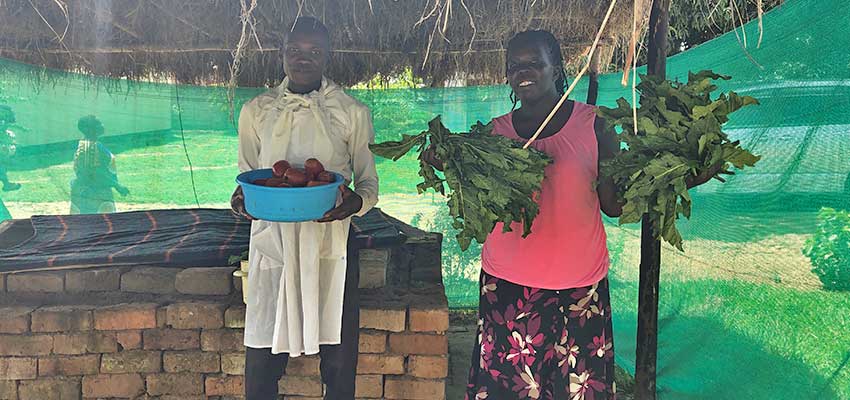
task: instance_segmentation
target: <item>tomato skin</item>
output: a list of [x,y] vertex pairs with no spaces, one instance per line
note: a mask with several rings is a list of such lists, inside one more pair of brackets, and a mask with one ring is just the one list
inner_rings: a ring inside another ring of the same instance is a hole
[[284,178],[274,177],[272,178],[267,178],[265,186],[270,187],[281,187],[282,184],[286,184],[286,182]]
[[322,172],[318,174],[315,180],[323,182],[330,183],[335,182],[336,178],[333,173],[332,173],[328,171],[322,171]]
[[317,177],[321,172],[325,171],[324,167],[321,162],[314,158],[310,158],[305,161],[304,168],[307,174],[313,179]]
[[291,166],[289,162],[285,160],[280,160],[275,163],[272,168],[274,176],[277,177],[283,177],[286,171],[291,168]]
[[290,168],[285,172],[284,177],[287,183],[295,187],[304,187],[310,180],[308,174],[304,170],[297,168]]

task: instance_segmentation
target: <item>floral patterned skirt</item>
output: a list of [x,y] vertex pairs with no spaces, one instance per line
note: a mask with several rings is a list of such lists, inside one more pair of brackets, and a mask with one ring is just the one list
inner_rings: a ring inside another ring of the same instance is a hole
[[612,323],[607,277],[592,286],[562,290],[548,290],[522,286],[492,276],[482,271],[480,280],[479,329],[473,353],[465,400],[502,400],[525,399],[566,400],[604,400],[615,399]]

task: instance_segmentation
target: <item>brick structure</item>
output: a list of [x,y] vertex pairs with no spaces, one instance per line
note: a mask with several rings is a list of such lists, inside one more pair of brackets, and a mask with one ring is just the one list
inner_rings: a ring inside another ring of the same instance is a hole
[[[195,399],[240,399],[244,390],[244,350],[242,343],[245,309],[236,283],[230,278],[233,268],[189,268],[182,269],[147,267],[28,273],[0,276],[0,396],[0,400]],[[433,271],[416,271],[426,265],[420,256],[439,261],[439,254],[423,256],[421,246],[439,249],[439,245],[420,237],[406,246],[390,250],[372,250],[364,255],[360,351],[357,382],[358,399],[444,399],[448,360],[448,310],[443,288],[433,277],[439,275],[439,264],[429,266]],[[280,387],[281,399],[320,399],[322,395],[318,356],[293,358]]]

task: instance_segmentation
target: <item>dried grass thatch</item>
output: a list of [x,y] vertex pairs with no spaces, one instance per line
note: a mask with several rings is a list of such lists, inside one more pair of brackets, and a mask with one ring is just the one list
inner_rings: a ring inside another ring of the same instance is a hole
[[[139,78],[167,78],[188,83],[222,83],[230,81],[235,51],[240,47],[238,85],[259,86],[277,82],[283,75],[278,48],[284,34],[298,15],[313,15],[324,21],[331,31],[334,50],[329,74],[344,85],[362,81],[378,73],[387,76],[412,66],[416,75],[436,84],[458,77],[477,83],[501,82],[504,76],[504,44],[513,33],[532,28],[549,29],[562,41],[567,60],[575,60],[591,45],[610,0],[225,0],[0,0],[0,56],[49,67],[116,77]],[[625,43],[632,34],[632,0],[620,0],[609,23],[600,60],[610,59],[615,45]]]

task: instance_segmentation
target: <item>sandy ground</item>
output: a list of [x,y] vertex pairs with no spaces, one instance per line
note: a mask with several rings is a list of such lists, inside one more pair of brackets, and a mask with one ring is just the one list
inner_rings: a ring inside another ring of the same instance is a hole
[[[685,242],[685,253],[681,252],[671,246],[664,244],[662,252],[662,273],[665,279],[685,281],[704,278],[741,280],[750,282],[774,284],[804,290],[820,290],[822,285],[816,275],[811,272],[811,261],[803,255],[802,250],[809,235],[796,234],[773,235],[760,240],[748,242],[730,242],[701,239],[689,240]],[[616,227],[606,227],[609,237],[609,247],[614,252],[620,248],[619,257],[611,272],[625,279],[635,279],[638,273],[640,256],[640,240],[636,232]]]

